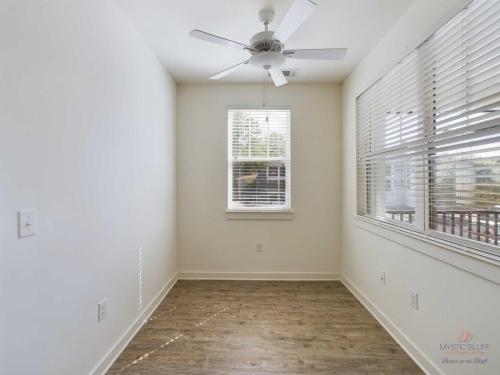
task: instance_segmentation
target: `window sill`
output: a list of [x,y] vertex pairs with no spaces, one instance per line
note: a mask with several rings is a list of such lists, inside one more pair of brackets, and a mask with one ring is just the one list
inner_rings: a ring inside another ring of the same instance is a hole
[[226,220],[293,220],[294,214],[293,210],[226,210],[225,215]]
[[385,239],[443,262],[500,285],[500,257],[484,253],[467,246],[465,246],[423,233],[418,232],[370,218],[357,215],[354,217],[356,226]]

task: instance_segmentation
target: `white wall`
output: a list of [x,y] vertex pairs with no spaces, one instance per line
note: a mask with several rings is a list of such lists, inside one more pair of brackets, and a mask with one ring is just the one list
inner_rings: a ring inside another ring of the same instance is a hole
[[[414,356],[429,372],[458,375],[463,374],[500,374],[500,325],[497,320],[500,309],[500,269],[495,265],[452,252],[441,246],[434,246],[354,219],[356,178],[355,171],[356,125],[355,98],[364,90],[439,27],[467,4],[468,0],[419,0],[414,3],[393,28],[358,66],[343,85],[343,192],[342,273],[346,280],[373,309]],[[489,343],[492,347],[487,355],[488,361],[485,365],[451,365],[442,363],[443,358],[448,357],[440,349],[440,344],[456,342],[457,337],[463,329],[469,329],[474,335],[473,344]],[[409,288],[417,290],[420,296],[420,309],[417,313],[409,307]],[[377,279],[378,271],[385,271],[387,280],[385,288]]]
[[[0,4],[0,266],[1,283],[0,374],[87,374],[139,315],[139,246],[143,245],[143,306],[147,305],[173,275],[176,267],[175,228],[175,84],[140,38],[108,0],[3,0]],[[18,239],[16,231],[16,211],[28,208],[38,209],[39,231],[37,236]],[[108,302],[108,318],[101,323],[97,323],[97,303],[105,297]]]
[[[292,207],[295,212],[293,221],[257,220],[229,220],[225,219],[227,184],[227,106],[238,105],[262,105],[262,84],[182,84],[178,86],[177,175],[179,269],[185,272],[206,272],[210,273],[229,272],[308,273],[306,277],[326,277],[339,272],[340,231],[339,226],[340,195],[341,117],[340,86],[332,84],[291,84],[278,89],[272,88],[270,94],[270,105],[290,105],[292,113]],[[256,253],[256,242],[263,242],[264,253]]]

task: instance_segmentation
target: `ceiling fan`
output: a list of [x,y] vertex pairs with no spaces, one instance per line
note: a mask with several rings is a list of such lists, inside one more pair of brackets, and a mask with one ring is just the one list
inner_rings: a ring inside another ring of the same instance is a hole
[[341,60],[347,52],[347,48],[311,49],[285,50],[284,45],[286,41],[305,21],[314,11],[318,6],[310,0],[295,0],[287,12],[281,23],[276,31],[269,31],[268,28],[274,17],[274,11],[269,9],[262,10],[259,14],[259,19],[264,26],[265,30],[254,35],[250,40],[249,45],[241,43],[224,38],[199,30],[193,30],[188,34],[194,38],[235,48],[249,51],[251,55],[249,59],[220,72],[210,77],[210,79],[220,79],[234,72],[247,65],[251,66],[258,69],[264,69],[268,71],[275,85],[280,86],[288,83],[283,73],[280,68],[285,62],[287,58],[298,59],[327,60]]

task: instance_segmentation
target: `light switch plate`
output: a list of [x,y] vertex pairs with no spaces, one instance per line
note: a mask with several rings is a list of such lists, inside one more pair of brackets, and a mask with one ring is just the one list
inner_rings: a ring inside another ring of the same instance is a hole
[[24,210],[18,212],[18,235],[20,238],[35,235],[37,232],[37,210]]

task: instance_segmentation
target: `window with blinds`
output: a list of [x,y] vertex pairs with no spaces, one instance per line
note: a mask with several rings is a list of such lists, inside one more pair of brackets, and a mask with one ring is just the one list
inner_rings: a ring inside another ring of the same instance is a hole
[[500,3],[496,0],[476,0],[432,36],[357,98],[357,211],[359,215],[385,221],[465,244],[498,255],[500,215]]
[[290,208],[290,110],[284,109],[229,109],[228,117],[228,210],[285,210]]

